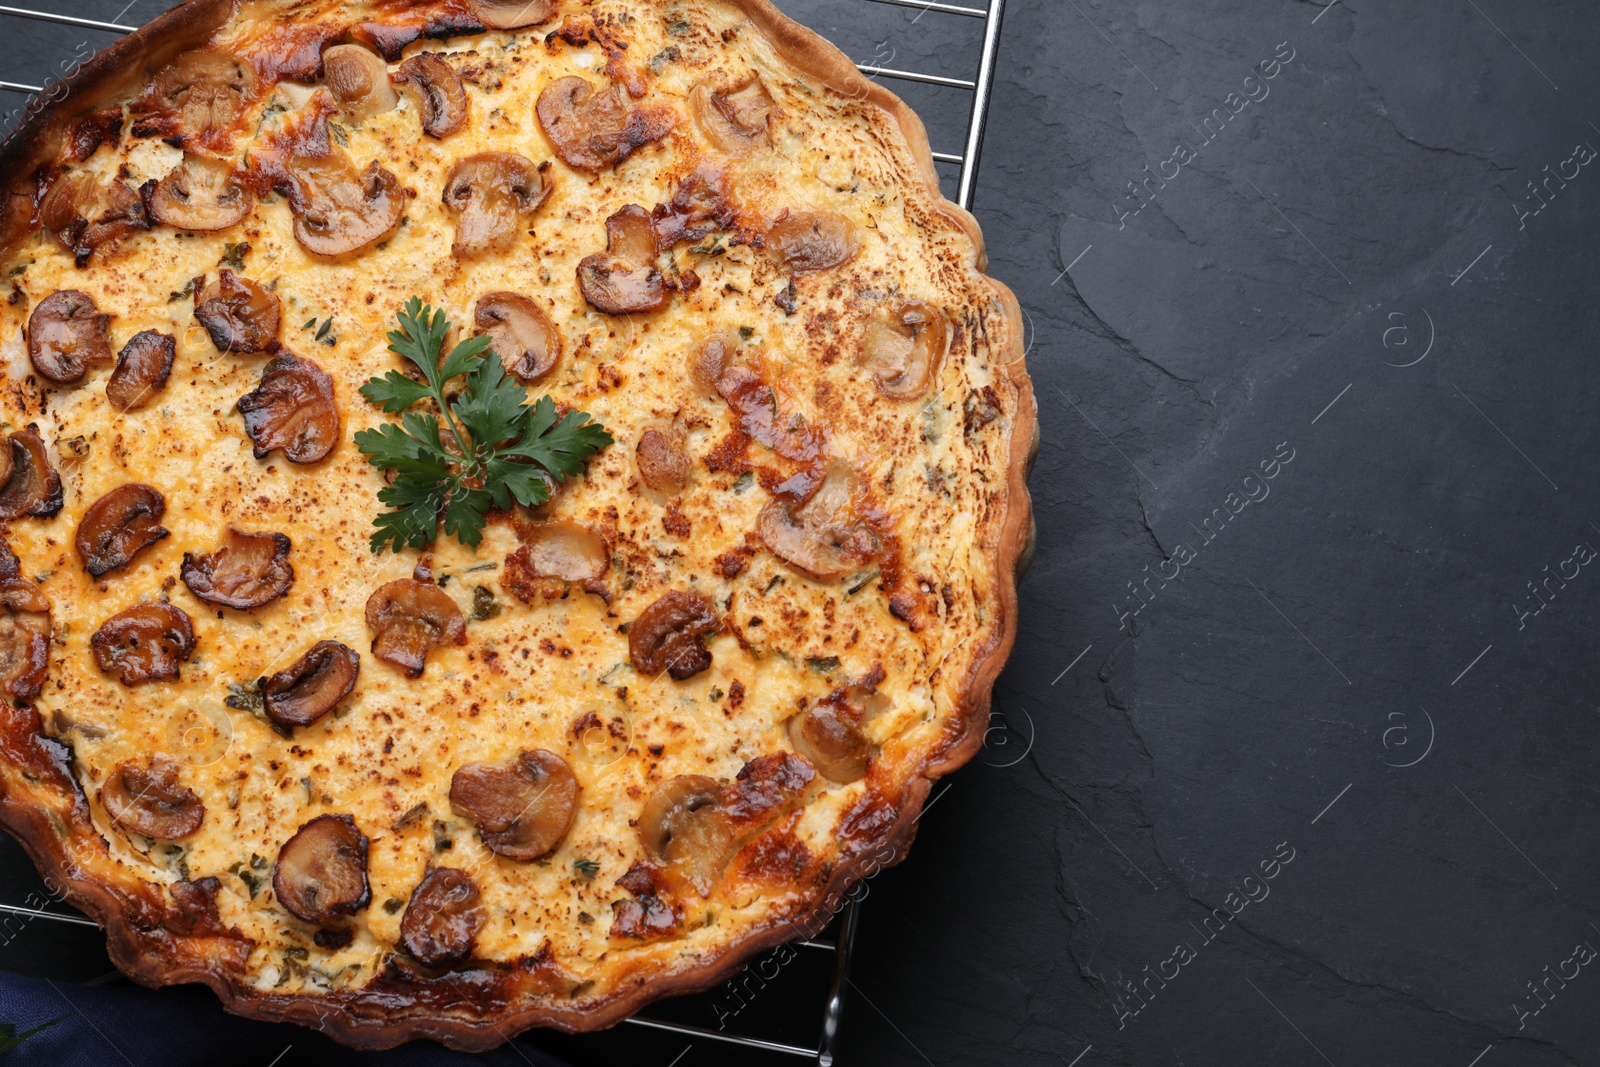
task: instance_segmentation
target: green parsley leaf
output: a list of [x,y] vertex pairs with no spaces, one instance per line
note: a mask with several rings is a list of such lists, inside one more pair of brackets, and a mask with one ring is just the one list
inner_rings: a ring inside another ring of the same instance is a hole
[[72,1016],[63,1016],[17,1034],[15,1024],[0,1024],[0,1053],[9,1051],[43,1030],[50,1028],[64,1021]]
[[[400,328],[387,334],[390,349],[413,366],[423,382],[393,369],[361,386],[361,395],[387,413],[401,415],[400,421],[360,431],[355,436],[356,445],[375,467],[393,472],[393,479],[376,494],[390,510],[375,517],[371,549],[423,548],[434,540],[442,520],[444,532],[472,548],[481,542],[488,511],[517,503],[533,507],[548,500],[553,484],[582,473],[589,456],[614,442],[610,434],[586,413],[574,411],[558,417],[554,401],[546,394],[530,405],[526,391],[518,380],[508,375],[485,335],[462,340],[440,359],[451,326],[445,314],[412,297],[396,316]],[[460,395],[448,395],[447,384],[465,376]],[[409,410],[426,400],[439,412]]]

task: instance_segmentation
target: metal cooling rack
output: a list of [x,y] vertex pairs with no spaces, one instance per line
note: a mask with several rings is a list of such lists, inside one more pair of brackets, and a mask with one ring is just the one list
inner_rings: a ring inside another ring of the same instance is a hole
[[[914,82],[970,91],[972,99],[963,148],[959,154],[933,150],[935,162],[959,167],[956,201],[964,210],[971,207],[989,109],[1005,0],[986,0],[986,7],[976,7],[924,0],[848,0],[857,3],[877,3],[939,14],[984,20],[984,33],[974,78],[966,79],[861,63],[857,69],[869,76]],[[860,914],[859,904],[848,902],[833,925],[834,939],[813,939],[795,942],[798,948],[833,954],[833,967],[817,1047],[809,1047],[748,1035],[735,1034],[638,1015],[625,1020],[627,1024],[812,1060],[822,1067],[832,1066]],[[135,32],[136,26],[10,6],[0,5],[0,15],[122,34]],[[81,915],[0,904],[0,912],[74,925],[97,925]],[[31,94],[43,92],[45,87],[0,80],[0,90]]]

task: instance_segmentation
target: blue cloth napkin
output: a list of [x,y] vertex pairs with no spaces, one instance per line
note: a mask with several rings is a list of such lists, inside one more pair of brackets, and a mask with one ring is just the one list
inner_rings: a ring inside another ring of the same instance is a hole
[[521,1042],[479,1055],[456,1053],[429,1042],[414,1042],[386,1052],[355,1053],[311,1030],[294,1025],[257,1022],[226,1014],[210,991],[200,987],[172,987],[154,991],[125,982],[91,987],[0,973],[0,1023],[15,1023],[19,1033],[55,1018],[68,1018],[0,1056],[2,1067],[296,1067],[325,1064],[369,1064],[380,1067],[566,1067],[563,1061]]

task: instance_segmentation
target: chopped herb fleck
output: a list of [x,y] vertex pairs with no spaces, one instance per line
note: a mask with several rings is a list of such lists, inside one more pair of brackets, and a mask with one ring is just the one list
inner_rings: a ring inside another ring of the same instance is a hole
[[577,873],[586,880],[593,880],[599,872],[600,866],[598,862],[587,858],[575,859],[573,865]]
[[247,242],[230,243],[225,244],[224,253],[220,261],[220,265],[227,266],[235,270],[242,270],[244,266],[244,257],[248,255],[251,250],[251,245]]
[[471,615],[472,621],[484,621],[500,615],[501,609],[499,602],[490,590],[483,586],[476,586],[473,591],[473,604]]
[[821,673],[828,674],[838,670],[842,666],[837,656],[827,656],[825,657],[806,657],[805,661],[808,667]]

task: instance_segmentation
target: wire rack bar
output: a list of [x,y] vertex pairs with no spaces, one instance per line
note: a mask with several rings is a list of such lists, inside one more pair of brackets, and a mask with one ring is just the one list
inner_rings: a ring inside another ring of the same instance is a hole
[[987,13],[984,9],[933,2],[925,2],[925,0],[872,0],[872,2],[905,7],[948,14],[953,14],[981,18],[987,17]]
[[24,84],[7,81],[0,81],[0,89],[29,94],[36,94],[43,91],[43,87]]
[[43,21],[89,28],[124,34],[134,32],[138,27],[102,21],[8,6],[0,5],[0,14],[10,15]]
[[971,90],[976,88],[976,83],[970,80],[896,69],[867,64],[856,64],[858,70],[867,75],[887,77],[902,80]]
[[10,914],[34,918],[38,918],[68,924],[98,927],[97,923],[84,916],[9,905],[0,904],[0,913]]
[[989,0],[984,37],[957,193],[957,202],[964,210],[971,208],[991,97],[1005,0]]

